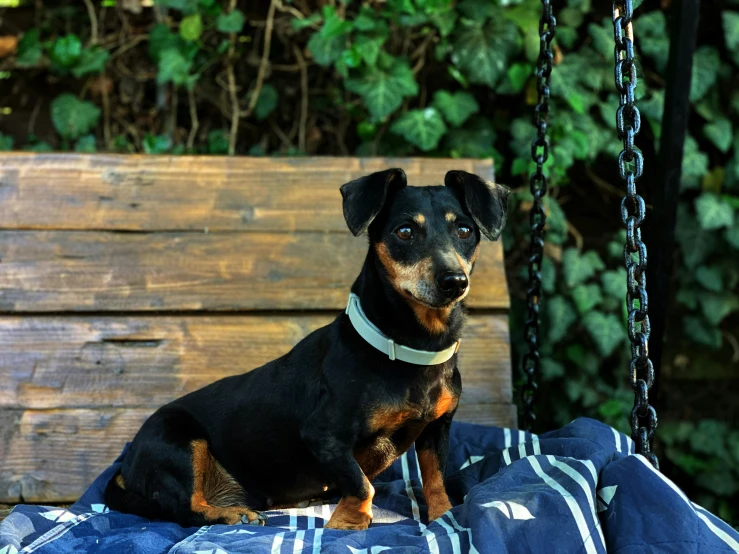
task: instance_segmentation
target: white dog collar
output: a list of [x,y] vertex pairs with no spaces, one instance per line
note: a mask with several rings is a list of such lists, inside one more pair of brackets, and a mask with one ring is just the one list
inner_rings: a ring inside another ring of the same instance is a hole
[[396,343],[381,332],[367,317],[362,309],[359,298],[355,293],[350,293],[346,312],[354,328],[365,341],[388,356],[390,360],[399,360],[413,364],[426,366],[440,364],[449,360],[457,353],[461,341],[457,341],[451,346],[441,351],[426,351],[413,349]]

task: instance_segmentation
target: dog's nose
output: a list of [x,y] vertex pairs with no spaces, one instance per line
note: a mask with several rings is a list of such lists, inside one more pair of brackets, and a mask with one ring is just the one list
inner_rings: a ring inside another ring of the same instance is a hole
[[468,285],[468,277],[463,273],[450,271],[441,274],[437,279],[437,284],[445,296],[450,299],[458,298],[464,293]]

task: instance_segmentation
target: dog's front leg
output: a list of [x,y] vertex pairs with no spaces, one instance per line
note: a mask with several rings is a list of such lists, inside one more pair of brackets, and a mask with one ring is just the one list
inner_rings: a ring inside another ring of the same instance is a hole
[[416,449],[423,482],[423,492],[428,508],[428,521],[433,521],[442,515],[452,507],[448,497],[444,483],[444,476],[447,460],[449,444],[449,433],[453,412],[449,412],[440,418],[433,421],[427,426],[415,442]]
[[325,472],[336,485],[342,496],[326,527],[335,529],[354,530],[366,530],[373,519],[372,508],[374,488],[362,471],[354,456],[353,451],[356,438],[351,432],[337,428],[335,423],[337,419],[327,414],[323,415],[318,411],[308,419],[301,430],[301,438],[321,464]]

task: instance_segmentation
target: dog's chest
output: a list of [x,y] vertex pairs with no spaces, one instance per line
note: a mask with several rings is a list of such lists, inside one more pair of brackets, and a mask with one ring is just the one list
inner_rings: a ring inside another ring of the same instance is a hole
[[380,405],[373,409],[369,416],[368,425],[370,432],[382,434],[393,433],[407,424],[426,424],[439,418],[456,407],[459,398],[451,392],[447,386],[442,386],[438,393],[420,399],[390,402]]
[[459,398],[445,386],[434,394],[412,401],[402,401],[388,402],[375,407],[369,415],[367,437],[359,443],[355,449],[355,457],[366,475],[371,479],[387,467],[399,456],[408,450],[429,423],[441,417],[455,408]]

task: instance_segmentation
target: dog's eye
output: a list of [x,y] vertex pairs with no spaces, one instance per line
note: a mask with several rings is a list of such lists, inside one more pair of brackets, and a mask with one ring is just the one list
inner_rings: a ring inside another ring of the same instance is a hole
[[470,237],[472,233],[472,229],[468,226],[464,225],[460,225],[457,230],[459,238],[464,239],[466,239]]
[[411,227],[406,225],[407,226],[402,226],[397,229],[395,233],[400,239],[405,240],[409,240],[413,237],[413,233]]

